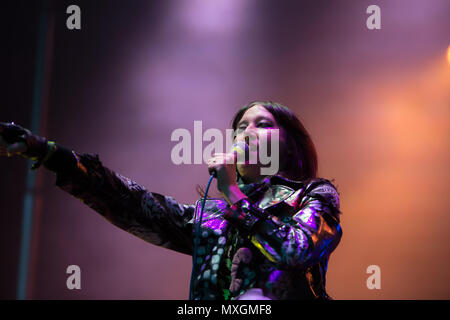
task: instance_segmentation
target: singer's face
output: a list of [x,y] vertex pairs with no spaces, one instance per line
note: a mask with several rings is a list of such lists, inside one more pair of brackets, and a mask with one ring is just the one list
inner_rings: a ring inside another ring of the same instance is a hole
[[[265,175],[261,173],[261,168],[273,165],[275,161],[270,164],[263,164],[261,160],[261,147],[263,143],[267,147],[263,150],[269,150],[271,160],[276,158],[278,167],[281,159],[280,155],[285,154],[286,136],[285,130],[279,126],[273,115],[261,105],[255,105],[246,111],[238,123],[236,130],[236,136],[235,141],[243,141],[248,143],[249,147],[249,159],[253,159],[257,161],[246,161],[246,163],[237,162],[237,169],[243,180],[247,183],[259,181]],[[274,154],[270,148],[277,139],[279,147],[278,154]],[[272,173],[276,174],[277,172]]]

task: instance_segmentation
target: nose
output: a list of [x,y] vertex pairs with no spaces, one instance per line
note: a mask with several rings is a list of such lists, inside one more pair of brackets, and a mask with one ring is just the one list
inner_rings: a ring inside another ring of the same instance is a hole
[[258,129],[254,124],[250,124],[238,135],[237,140],[238,141],[242,141],[249,145],[257,141],[258,141]]
[[254,132],[258,132],[257,131],[256,129],[258,128],[254,125],[256,124],[251,123],[245,128],[244,133]]

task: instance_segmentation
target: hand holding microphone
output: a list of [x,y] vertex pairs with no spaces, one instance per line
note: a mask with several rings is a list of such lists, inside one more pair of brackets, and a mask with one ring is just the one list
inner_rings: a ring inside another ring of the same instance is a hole
[[18,125],[13,122],[11,123],[0,122],[0,156],[11,156],[16,154],[26,158],[35,159],[43,158],[48,153],[48,142],[46,138],[34,134],[29,130]]
[[237,160],[244,159],[245,154],[248,150],[247,144],[243,142],[235,142],[233,145],[229,153],[217,153],[213,155],[213,157],[208,160],[208,169],[210,174],[214,174],[217,179],[217,187],[220,192],[222,192],[230,203],[234,203],[245,197],[247,197],[239,190],[237,182],[237,169],[236,164]]

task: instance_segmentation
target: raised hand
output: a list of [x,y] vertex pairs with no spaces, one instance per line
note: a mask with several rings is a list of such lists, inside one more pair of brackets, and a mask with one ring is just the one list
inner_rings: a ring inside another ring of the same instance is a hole
[[[0,156],[7,156],[9,157],[16,154],[20,154],[26,152],[27,146],[25,142],[21,141],[14,142],[14,138],[13,135],[14,129],[12,130],[10,129],[14,126],[14,122],[10,123],[6,123],[0,122]],[[12,142],[8,143],[6,139]],[[5,138],[2,136],[5,135]]]
[[35,160],[42,158],[48,153],[48,142],[46,138],[35,135],[29,130],[18,125],[13,122],[11,123],[0,122],[0,156],[11,156],[15,154]]

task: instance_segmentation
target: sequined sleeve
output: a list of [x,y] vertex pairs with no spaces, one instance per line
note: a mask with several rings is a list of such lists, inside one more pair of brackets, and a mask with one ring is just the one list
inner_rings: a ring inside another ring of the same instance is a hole
[[242,232],[246,232],[253,245],[261,251],[271,262],[287,266],[297,266],[306,267],[316,263],[329,256],[339,243],[342,233],[338,218],[339,210],[339,197],[335,188],[328,184],[320,184],[299,197],[299,204],[294,214],[290,217],[279,218],[280,214],[274,214],[273,210],[284,210],[286,206],[279,206],[273,209],[271,214],[256,207],[250,203],[246,205],[247,209],[233,207],[228,219],[233,221]]
[[192,254],[192,228],[188,221],[192,218],[195,206],[178,204],[173,198],[147,191],[144,187],[129,179],[103,166],[99,159],[98,155],[86,154],[80,155],[63,147],[58,146],[58,150],[44,165],[56,173],[56,185],[63,190],[80,200],[116,226],[153,244],[177,251],[188,254]]

